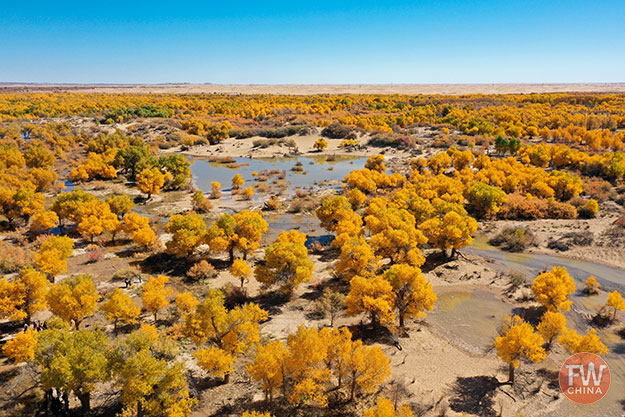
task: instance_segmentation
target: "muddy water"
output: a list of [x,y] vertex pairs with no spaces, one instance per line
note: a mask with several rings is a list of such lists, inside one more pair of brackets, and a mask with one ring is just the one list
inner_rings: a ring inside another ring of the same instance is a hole
[[[531,279],[544,270],[549,270],[553,266],[564,266],[576,282],[578,288],[582,288],[582,282],[587,279],[589,275],[594,275],[601,284],[602,290],[600,295],[587,297],[578,292],[572,295],[573,306],[570,311],[566,313],[568,326],[575,329],[579,332],[584,332],[590,328],[584,314],[594,313],[598,307],[604,304],[607,297],[608,292],[616,289],[623,293],[625,289],[625,271],[620,269],[598,264],[570,259],[558,256],[542,254],[514,254],[503,252],[493,247],[489,247],[482,239],[477,239],[476,244],[464,250],[494,261],[493,267],[521,272]],[[610,367],[612,378],[611,388],[605,397],[597,403],[590,405],[577,405],[565,399],[558,413],[563,416],[620,416],[624,415],[625,399],[625,341],[612,329],[598,330],[599,337],[608,347],[610,351],[604,358]],[[477,320],[472,322],[472,331],[483,332],[480,328],[482,324]],[[470,332],[468,328],[457,334],[464,340],[470,340],[464,333]],[[481,306],[473,308],[482,311]],[[458,309],[458,314],[462,315],[463,311]]]
[[[255,178],[251,173],[266,170],[274,170],[285,171],[285,180],[289,183],[285,191],[292,192],[297,189],[314,189],[324,186],[324,182],[330,184],[326,186],[338,188],[346,175],[353,170],[362,169],[367,159],[363,157],[339,156],[330,159],[326,154],[317,156],[272,158],[234,158],[238,166],[232,169],[226,164],[197,159],[194,160],[191,169],[194,185],[206,193],[211,191],[211,182],[216,181],[221,184],[224,192],[224,198],[229,198],[232,179],[238,172],[246,182],[245,187],[255,184]],[[303,172],[290,171],[298,162],[302,164]],[[272,175],[267,182],[268,187],[272,185],[272,181],[278,177]]]
[[439,293],[435,309],[427,316],[426,321],[437,333],[447,339],[453,344],[475,354],[482,354],[492,347],[494,339],[497,335],[497,328],[504,318],[511,313],[513,306],[502,301],[492,292],[478,290],[473,292],[455,291]]

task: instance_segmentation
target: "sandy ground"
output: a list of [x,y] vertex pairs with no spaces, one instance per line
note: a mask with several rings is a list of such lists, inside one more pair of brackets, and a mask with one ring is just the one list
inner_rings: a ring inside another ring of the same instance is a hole
[[[321,152],[316,151],[313,147],[316,140],[320,138],[318,134],[290,136],[284,139],[296,141],[297,149],[292,149],[283,144],[272,145],[265,148],[254,147],[253,142],[257,140],[269,140],[258,136],[242,139],[228,139],[216,145],[199,145],[182,152],[190,156],[204,158],[213,156],[218,157],[233,157],[266,158],[300,155],[336,155],[369,156],[383,152],[387,156],[405,157],[411,153],[389,148],[364,147],[354,150],[350,150],[340,147],[342,141],[338,139],[326,139],[328,147]],[[180,148],[176,147],[164,151],[164,153],[180,153]],[[368,141],[368,137],[361,137],[359,142],[364,144]]]
[[[528,229],[536,236],[536,245],[526,249],[526,253],[536,253],[555,254],[573,259],[608,265],[613,267],[625,269],[625,237],[620,233],[614,234],[614,223],[622,214],[622,209],[611,205],[607,207],[601,207],[600,217],[592,219],[553,220],[513,221],[499,221],[480,224],[480,232],[485,234],[489,239],[505,227],[523,227]],[[588,245],[573,245],[567,250],[556,250],[548,247],[550,241],[568,241],[567,234],[583,233],[591,237],[593,241]]]
[[474,94],[521,94],[554,92],[607,93],[625,93],[625,83],[561,83],[529,84],[284,84],[280,85],[260,84],[195,84],[183,83],[134,85],[130,84],[41,84],[19,83],[0,83],[0,89],[16,91],[72,91],[84,93],[92,92],[113,93],[170,93],[187,94],[210,93],[235,94],[277,94],[300,95],[323,94],[433,94],[453,95]]

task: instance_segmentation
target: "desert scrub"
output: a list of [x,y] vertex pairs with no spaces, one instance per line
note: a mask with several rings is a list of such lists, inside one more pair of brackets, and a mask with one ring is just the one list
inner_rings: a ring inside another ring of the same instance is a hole
[[536,239],[533,233],[528,229],[520,227],[507,227],[489,240],[489,244],[499,247],[503,250],[511,252],[520,252],[531,246],[536,245]]
[[32,263],[33,259],[33,253],[30,251],[24,248],[13,246],[3,241],[0,241],[0,272],[6,274],[18,272],[23,268]]

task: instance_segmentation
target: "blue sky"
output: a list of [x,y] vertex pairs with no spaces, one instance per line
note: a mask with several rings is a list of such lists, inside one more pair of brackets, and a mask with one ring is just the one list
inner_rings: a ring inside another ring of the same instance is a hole
[[515,82],[625,82],[625,4],[624,0],[566,1],[503,0],[477,1],[324,1],[177,1],[112,1],[102,2],[76,1],[0,1],[0,82],[155,83],[167,82],[256,83],[490,83]]

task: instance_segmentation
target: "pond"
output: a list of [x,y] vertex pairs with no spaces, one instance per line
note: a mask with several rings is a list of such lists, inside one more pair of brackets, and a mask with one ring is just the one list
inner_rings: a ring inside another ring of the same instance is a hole
[[[264,170],[284,171],[286,184],[284,190],[292,192],[297,189],[313,189],[325,186],[339,189],[341,182],[347,174],[353,170],[364,168],[367,157],[337,156],[320,155],[316,156],[273,158],[233,158],[235,163],[222,163],[199,159],[194,159],[191,169],[194,185],[205,193],[209,193],[211,189],[211,182],[216,181],[221,184],[226,198],[232,195],[226,192],[231,191],[232,178],[239,173],[245,181],[245,188],[259,181],[252,173],[260,173]],[[274,181],[278,179],[278,175],[271,175],[266,183],[270,187]],[[300,172],[291,171],[299,162],[304,171]]]

